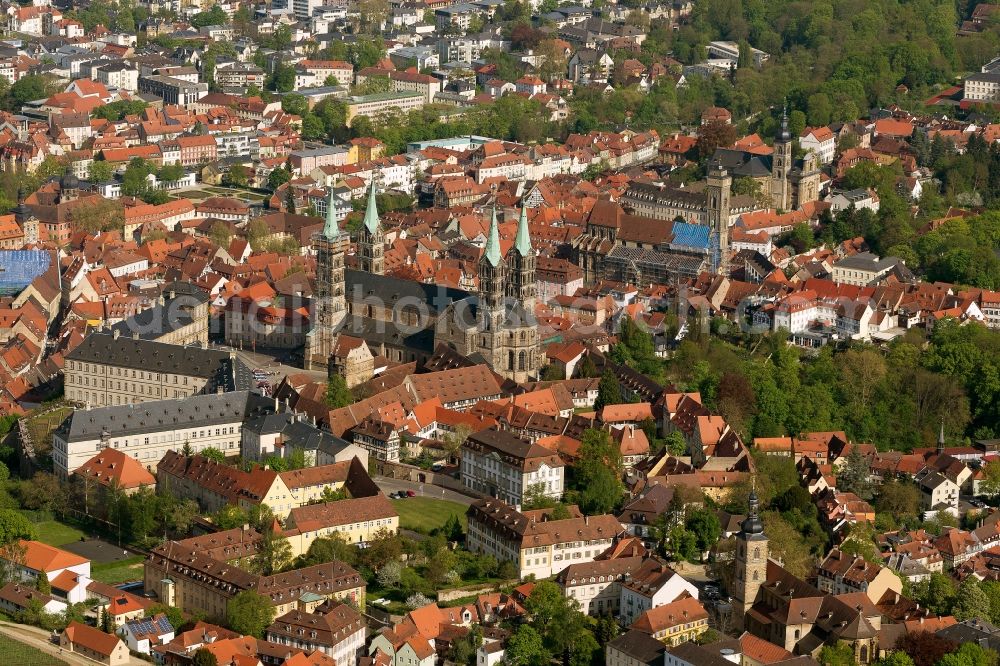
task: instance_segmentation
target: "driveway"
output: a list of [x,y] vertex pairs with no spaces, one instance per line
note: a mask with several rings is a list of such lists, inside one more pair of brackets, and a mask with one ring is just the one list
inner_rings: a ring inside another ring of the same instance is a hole
[[372,478],[382,491],[387,494],[403,490],[415,492],[417,496],[421,496],[452,501],[469,506],[476,498],[445,488],[428,483],[422,483],[399,479],[394,479],[381,476],[373,476]]

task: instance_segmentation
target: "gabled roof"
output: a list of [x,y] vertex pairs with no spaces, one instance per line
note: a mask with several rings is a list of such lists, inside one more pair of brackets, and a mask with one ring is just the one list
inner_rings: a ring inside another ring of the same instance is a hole
[[110,656],[122,642],[118,637],[73,620],[64,630],[64,634],[71,644],[82,646],[101,655]]
[[19,544],[24,553],[22,561],[23,565],[35,571],[50,573],[58,570],[90,563],[88,559],[61,549],[36,541],[21,540]]

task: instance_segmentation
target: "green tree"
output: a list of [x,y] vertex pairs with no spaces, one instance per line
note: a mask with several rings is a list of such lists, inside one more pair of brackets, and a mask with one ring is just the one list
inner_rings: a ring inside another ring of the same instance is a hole
[[617,379],[612,371],[609,369],[604,372],[601,378],[598,388],[598,395],[594,404],[594,409],[599,412],[605,405],[622,404],[622,399],[620,387]]
[[600,374],[595,365],[589,353],[583,356],[583,358],[577,366],[574,372],[574,378],[592,378],[600,376]]
[[910,482],[892,479],[879,485],[875,496],[874,504],[877,514],[886,514],[899,518],[915,517],[919,515],[921,498],[916,485]]
[[358,557],[360,561],[374,571],[377,572],[388,563],[398,561],[402,553],[402,545],[398,536],[383,528],[377,531],[373,537],[369,540],[366,548],[362,550]]
[[825,645],[820,651],[817,660],[824,666],[856,666],[853,649],[849,644],[843,641],[839,641],[834,645]]
[[157,528],[156,519],[157,498],[150,489],[139,489],[141,490],[129,496],[126,502],[127,510],[128,531],[133,540],[143,541]]
[[862,453],[859,447],[855,444],[850,450],[845,464],[838,475],[838,489],[845,492],[852,492],[866,500],[871,499],[872,495],[871,484],[869,480],[870,468],[869,463]]
[[93,182],[101,183],[113,180],[114,168],[109,162],[95,160],[90,163],[88,174],[88,179]]
[[289,170],[282,166],[272,170],[268,177],[268,186],[272,191],[276,190],[282,185],[291,180],[291,174]]
[[326,537],[322,537],[313,541],[305,555],[301,558],[303,566],[307,566],[334,561],[340,561],[353,566],[357,559],[358,548],[346,543],[343,537],[339,534],[334,533]]
[[697,545],[698,539],[697,535],[685,528],[683,524],[679,524],[674,526],[668,531],[665,548],[670,558],[674,561],[698,561],[698,557],[699,553]]
[[581,510],[590,515],[607,513],[616,507],[623,497],[625,489],[621,479],[623,471],[623,462],[620,449],[613,441],[606,430],[588,429],[583,434],[579,451],[579,459],[574,469],[573,481]]
[[296,115],[303,118],[309,110],[308,101],[303,94],[295,93],[282,96],[281,102],[282,110],[290,114]]
[[873,662],[873,666],[914,666],[914,662],[905,652],[899,651],[894,651],[889,653],[885,656]]
[[213,522],[222,530],[232,529],[248,523],[248,517],[245,511],[241,508],[235,505],[230,504],[219,509],[212,517]]
[[251,565],[252,570],[264,576],[269,576],[285,570],[292,561],[292,548],[287,539],[279,534],[275,534],[273,526],[269,525],[261,533],[261,539]]
[[337,374],[332,374],[329,379],[326,392],[326,402],[328,406],[334,409],[348,406],[354,402],[353,396],[347,386],[345,378],[341,375]]
[[246,187],[248,184],[248,178],[249,176],[247,168],[241,164],[233,164],[226,173],[223,178],[225,184],[232,187]]
[[997,654],[994,650],[985,649],[976,643],[965,642],[954,652],[946,655],[937,662],[937,666],[994,666],[997,662]]
[[955,599],[955,585],[949,577],[939,572],[934,572],[927,581],[916,582],[912,587],[912,598],[938,615],[946,615],[951,614]]
[[696,536],[696,544],[698,552],[706,552],[717,543],[721,535],[721,525],[715,512],[706,508],[689,511],[685,527]]
[[154,170],[151,164],[138,157],[134,157],[129,163],[124,173],[122,180],[122,193],[129,196],[141,196],[147,192],[148,188],[148,183],[147,178]]
[[193,666],[218,666],[217,658],[214,653],[209,650],[204,648],[200,648],[194,653],[192,661]]
[[991,607],[989,598],[975,578],[970,576],[960,584],[958,588],[952,613],[958,621],[973,619],[986,619],[991,617]]
[[268,89],[284,93],[290,92],[294,89],[296,73],[294,67],[290,65],[279,65],[271,76],[268,83]]
[[200,456],[219,463],[225,463],[225,454],[217,448],[213,447],[207,447],[200,452]]
[[504,662],[510,666],[545,666],[549,663],[550,657],[544,646],[541,635],[530,625],[525,624],[518,627],[508,641],[504,656]]
[[158,603],[153,605],[146,611],[145,615],[148,619],[160,614],[164,614],[171,625],[176,630],[185,623],[184,614],[179,608]]
[[675,456],[684,456],[687,452],[687,444],[681,432],[676,430],[667,434],[665,439],[666,443],[666,449],[669,454]]
[[[213,243],[222,248],[228,248],[232,239],[233,233],[227,224],[221,220],[214,222],[209,232],[209,237]],[[203,451],[201,455],[206,455]]]
[[175,162],[174,164],[164,165],[160,167],[157,174],[157,178],[161,180],[170,182],[179,180],[184,177],[185,173],[183,166]]
[[45,77],[39,75],[29,74],[18,79],[11,87],[9,92],[10,96],[14,103],[13,109],[19,109],[20,106],[28,102],[44,98],[48,96],[48,88]]
[[219,5],[215,5],[208,11],[199,13],[194,15],[191,20],[191,24],[196,28],[200,28],[213,25],[228,25],[228,17],[223,9]]
[[253,590],[244,590],[237,594],[229,601],[227,611],[227,622],[230,629],[244,635],[262,638],[265,629],[274,621],[274,609],[269,599]]

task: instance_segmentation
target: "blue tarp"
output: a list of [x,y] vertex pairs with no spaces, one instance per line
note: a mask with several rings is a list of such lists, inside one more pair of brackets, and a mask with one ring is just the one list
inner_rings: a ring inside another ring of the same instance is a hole
[[710,230],[708,226],[679,221],[676,221],[673,226],[674,237],[670,244],[674,246],[681,246],[709,250],[709,242]]
[[42,250],[0,250],[0,291],[7,292],[15,292],[20,291],[48,269],[51,258],[49,252]]

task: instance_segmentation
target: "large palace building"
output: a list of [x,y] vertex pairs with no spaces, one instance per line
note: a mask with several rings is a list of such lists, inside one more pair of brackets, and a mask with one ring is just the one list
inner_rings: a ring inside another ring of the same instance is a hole
[[312,238],[317,260],[315,323],[307,338],[305,359],[307,369],[330,369],[330,357],[336,348],[338,336],[347,335],[364,340],[371,352],[399,362],[424,361],[432,356],[437,345],[445,344],[463,355],[481,359],[500,375],[521,383],[537,376],[543,361],[534,313],[536,252],[531,244],[526,211],[522,209],[515,243],[505,256],[501,254],[497,216],[494,210],[485,250],[479,264],[479,293],[384,276],[384,237],[372,186],[358,242],[359,269],[345,268],[345,254],[350,243],[348,235],[340,230],[329,208],[324,229]]

